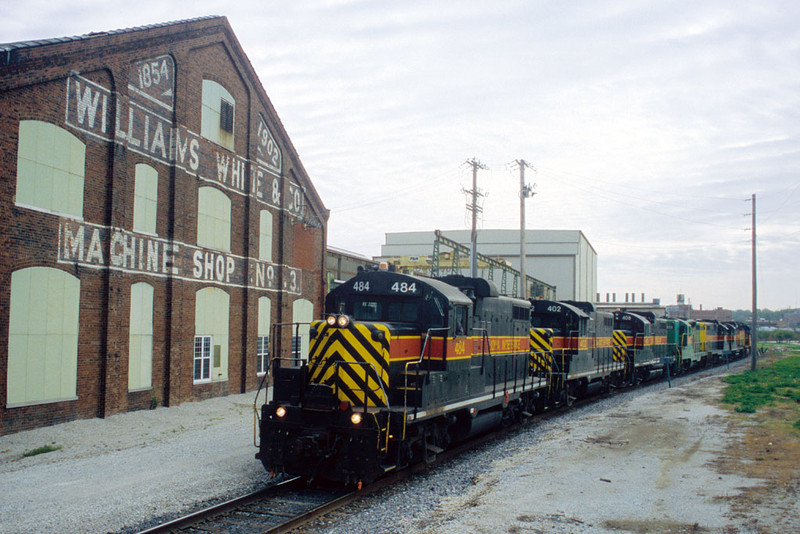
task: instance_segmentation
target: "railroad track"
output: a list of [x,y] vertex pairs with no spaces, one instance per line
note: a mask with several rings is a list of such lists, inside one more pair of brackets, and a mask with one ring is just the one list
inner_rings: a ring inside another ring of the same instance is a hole
[[[421,463],[391,474],[357,491],[351,489],[310,487],[297,477],[145,530],[141,534],[183,533],[200,534],[204,533],[273,534],[290,532],[344,506],[398,482],[428,468],[430,464]],[[530,425],[605,398],[657,385],[661,380],[647,382],[632,390],[626,389],[613,391],[578,400],[571,406],[557,406],[527,418],[521,422],[482,435],[439,453],[433,463],[440,464],[491,441],[503,439],[508,434]],[[714,368],[704,369],[676,378],[680,383],[686,379],[696,379],[721,372],[724,365]],[[729,365],[744,365],[733,361]]]
[[272,533],[285,532],[349,502],[356,497],[354,491],[342,488],[309,488],[298,478],[293,478],[260,490],[210,507],[142,531],[140,534],[189,533],[198,534],[208,532],[218,533],[222,532],[239,534]]

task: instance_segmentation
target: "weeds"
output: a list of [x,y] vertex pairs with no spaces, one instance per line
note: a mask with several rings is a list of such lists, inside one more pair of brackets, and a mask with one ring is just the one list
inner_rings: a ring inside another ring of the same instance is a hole
[[54,445],[46,445],[41,447],[40,447],[27,451],[23,453],[23,457],[29,457],[51,452],[56,451],[62,449],[62,446],[58,445],[52,446]]
[[[722,402],[734,405],[737,412],[748,413],[755,413],[760,407],[773,405],[777,402],[785,402],[800,403],[800,355],[795,354],[774,362],[757,370],[729,376],[724,379],[728,384]],[[800,419],[793,426],[800,429]]]

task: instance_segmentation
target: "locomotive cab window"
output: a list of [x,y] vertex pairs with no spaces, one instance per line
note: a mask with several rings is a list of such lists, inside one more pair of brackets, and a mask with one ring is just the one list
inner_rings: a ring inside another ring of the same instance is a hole
[[453,315],[454,321],[454,328],[455,335],[460,336],[466,335],[468,330],[467,317],[467,307],[463,306],[455,306]]
[[566,320],[563,315],[549,314],[534,314],[531,321],[533,327],[542,328],[551,328],[555,331],[563,334],[564,327]]
[[377,301],[362,301],[353,303],[353,309],[352,314],[355,319],[365,321],[375,321],[381,319],[381,308]]
[[[344,309],[352,315],[354,319],[364,321],[380,321],[400,323],[417,323],[419,320],[419,301],[415,299],[413,300],[377,299],[365,299],[352,302],[350,308],[345,304]],[[343,303],[340,302],[338,307],[341,311]]]

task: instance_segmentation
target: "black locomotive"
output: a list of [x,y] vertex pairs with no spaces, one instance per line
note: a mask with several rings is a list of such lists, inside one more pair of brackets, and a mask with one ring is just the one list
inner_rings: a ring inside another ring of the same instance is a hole
[[539,390],[547,386],[546,378],[534,376],[529,371],[530,302],[502,296],[490,281],[457,276],[434,279],[383,271],[362,272],[326,296],[326,319],[311,324],[308,360],[273,358],[273,400],[261,408],[259,457],[267,470],[349,483],[369,482],[388,471],[404,467],[415,460],[428,460],[451,444],[532,410]]
[[628,386],[669,369],[680,372],[696,364],[744,354],[749,345],[749,331],[741,325],[697,324],[622,311],[604,312],[585,302],[529,301],[501,296],[491,281],[454,275],[436,279],[383,271],[364,271],[326,295],[325,319],[311,323],[308,355],[278,356],[272,359],[273,398],[262,406],[258,423],[260,460],[268,471],[349,484],[369,483],[385,473],[419,461],[429,461],[450,444],[556,404],[568,404],[594,390]]

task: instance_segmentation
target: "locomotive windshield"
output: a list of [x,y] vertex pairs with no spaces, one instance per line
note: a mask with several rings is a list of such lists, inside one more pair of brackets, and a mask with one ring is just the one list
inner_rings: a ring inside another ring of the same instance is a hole
[[333,309],[329,312],[346,314],[359,321],[373,321],[410,324],[429,327],[441,327],[445,325],[445,309],[439,298],[435,296],[424,298],[398,298],[394,296],[366,295],[346,295],[335,300]]
[[531,323],[533,327],[542,328],[551,328],[555,330],[560,331],[564,328],[565,318],[563,315],[551,314],[536,314],[531,317]]
[[352,302],[352,310],[351,314],[354,319],[364,321],[378,321],[408,323],[417,323],[419,320],[419,301],[415,300],[411,301],[402,301],[378,299],[366,299]]

